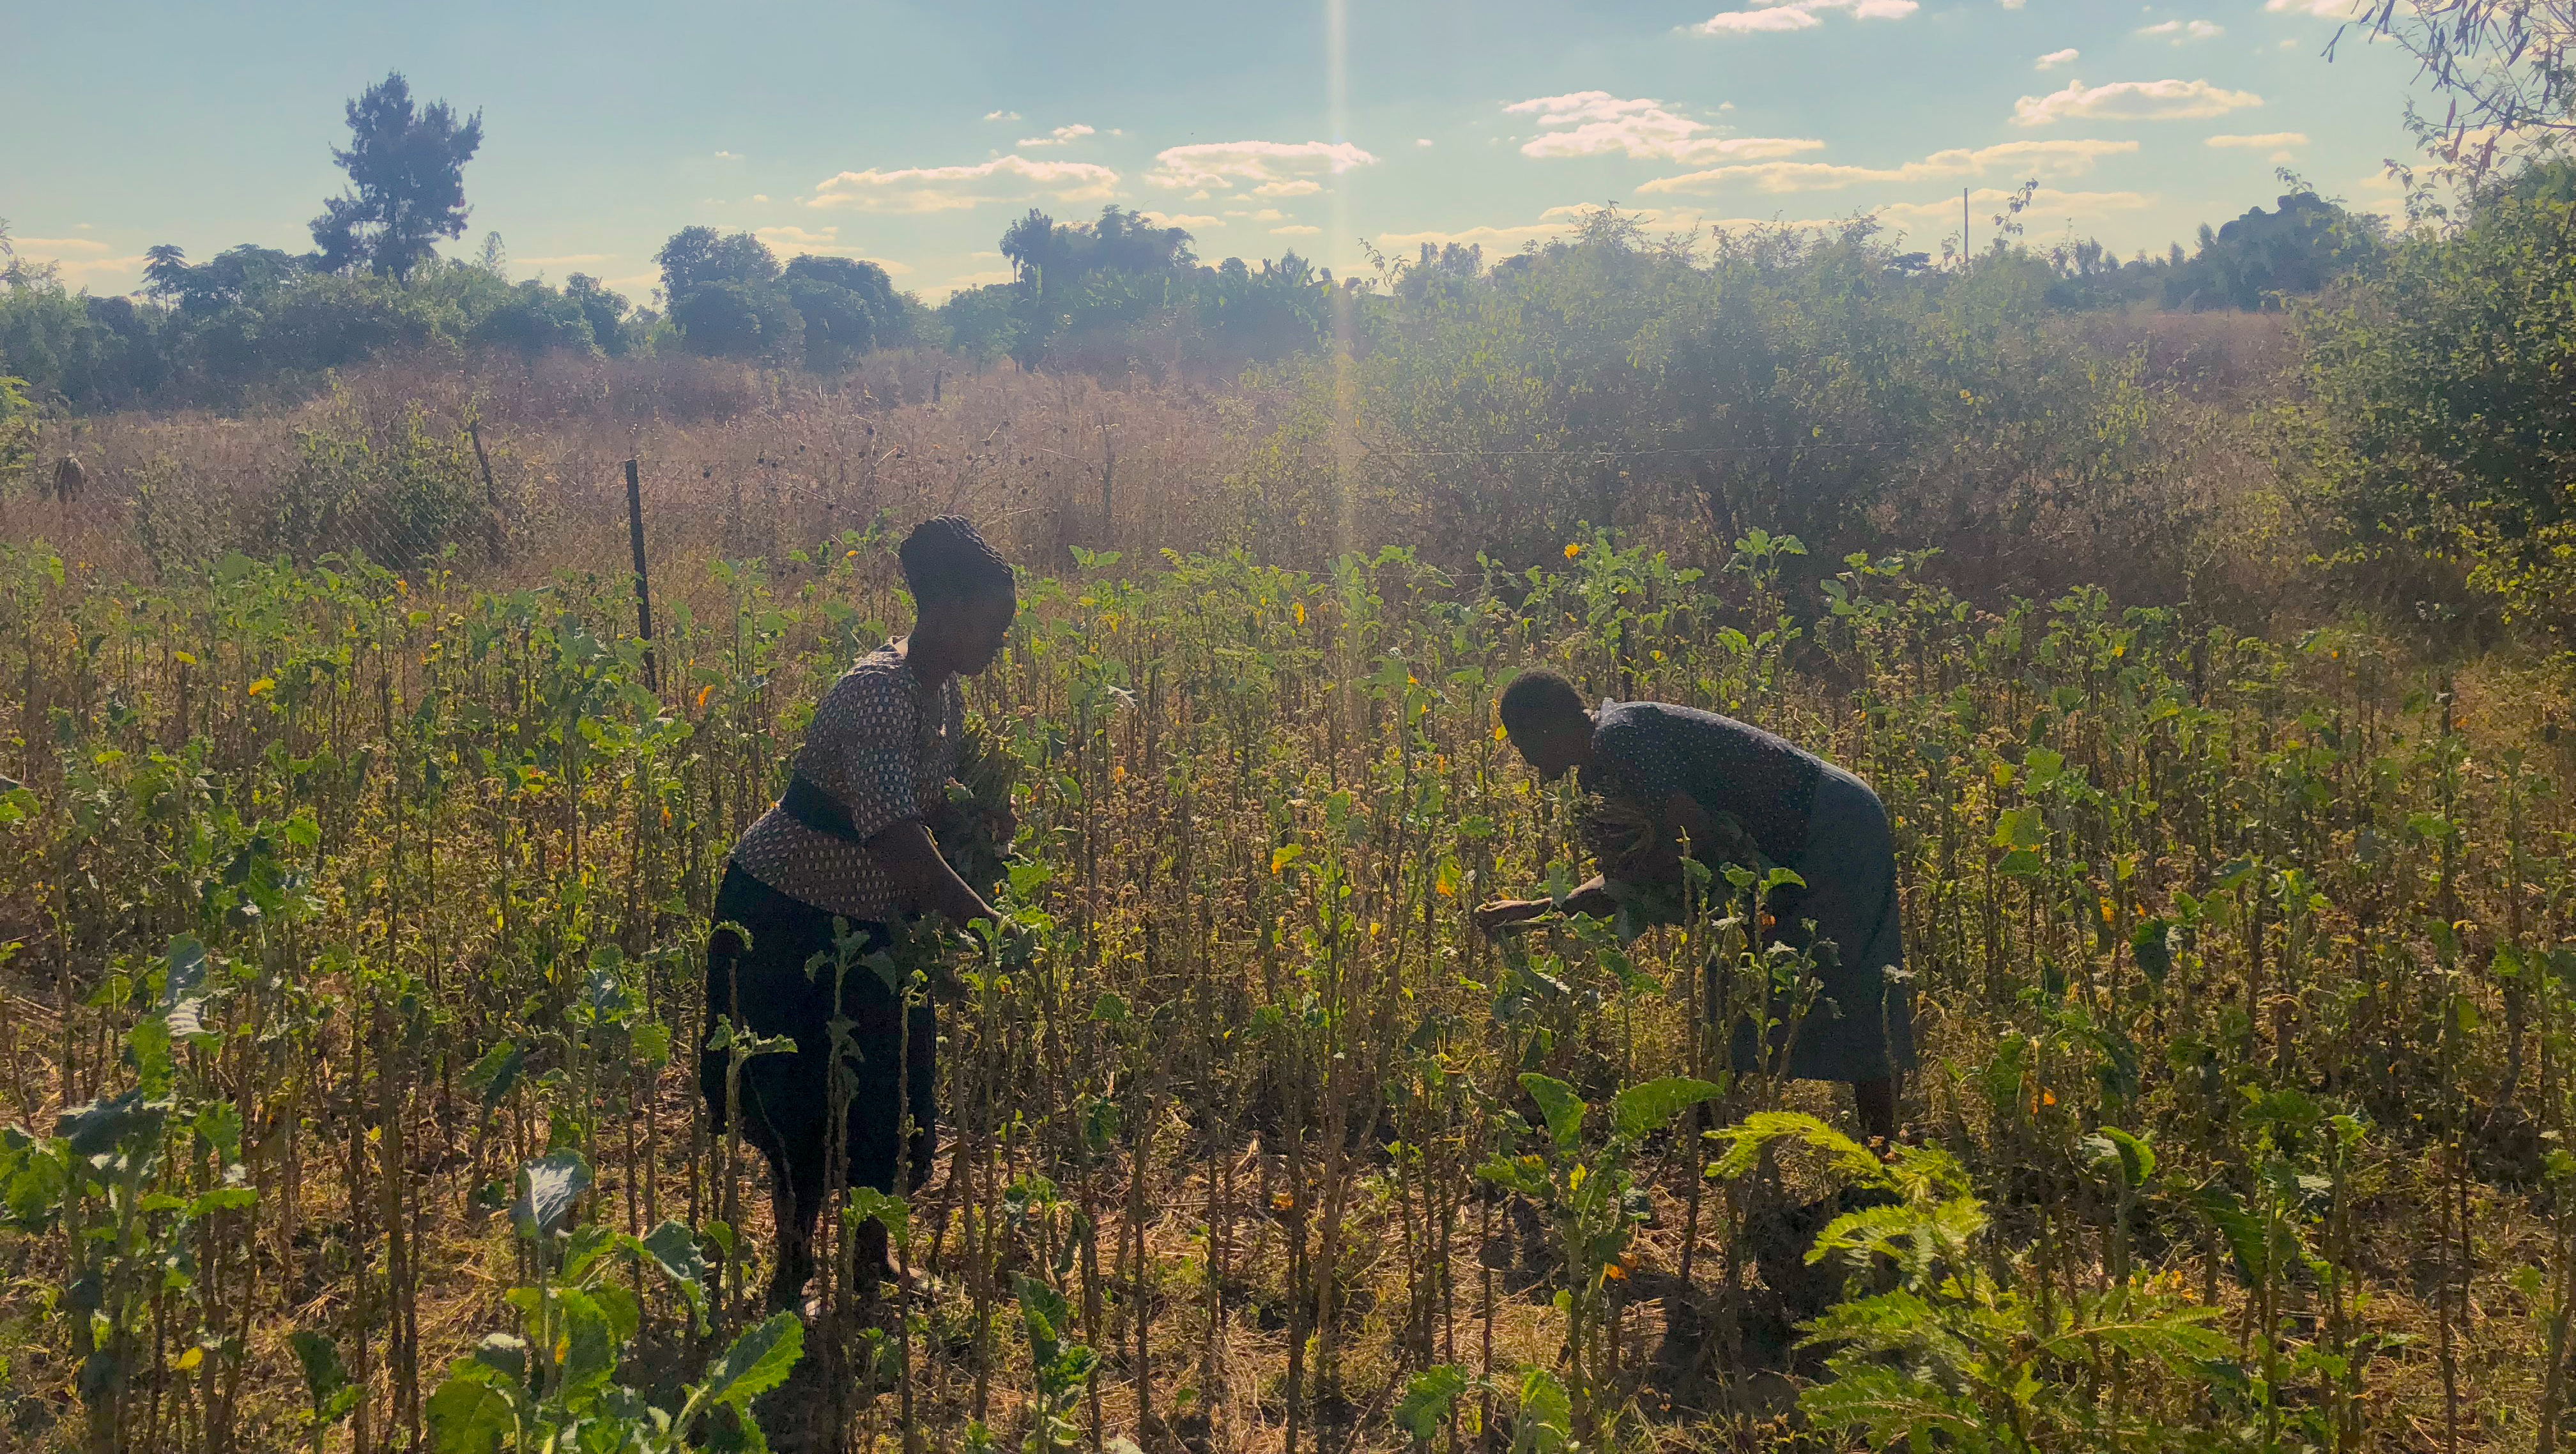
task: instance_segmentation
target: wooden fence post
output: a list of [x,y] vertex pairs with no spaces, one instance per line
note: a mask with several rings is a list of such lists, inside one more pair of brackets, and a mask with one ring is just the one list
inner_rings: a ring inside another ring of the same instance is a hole
[[480,438],[479,421],[469,421],[467,428],[486,489],[487,507],[486,530],[487,551],[491,560],[498,561],[504,554],[504,527],[500,502],[484,443]]
[[644,646],[644,664],[648,687],[659,693],[658,670],[653,644],[654,639],[637,460],[631,458],[624,464],[630,520],[630,537],[639,634]]

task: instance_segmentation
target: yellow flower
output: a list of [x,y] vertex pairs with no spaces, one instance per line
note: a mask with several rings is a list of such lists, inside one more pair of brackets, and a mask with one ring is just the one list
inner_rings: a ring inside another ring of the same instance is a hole
[[1564,558],[1571,560],[1578,558],[1584,549],[1583,545],[1579,542],[1567,544],[1563,551]]
[[1294,614],[1298,625],[1302,627],[1306,624],[1307,616],[1306,610],[1302,601],[1294,603]]
[[273,678],[264,676],[250,684],[247,690],[247,695],[255,697],[269,691],[273,690],[276,684]]
[[1493,740],[1498,743],[1505,741],[1507,737],[1507,729],[1498,723],[1493,730]]
[[697,697],[696,704],[697,708],[703,710],[706,706],[712,691],[712,684],[703,685]]

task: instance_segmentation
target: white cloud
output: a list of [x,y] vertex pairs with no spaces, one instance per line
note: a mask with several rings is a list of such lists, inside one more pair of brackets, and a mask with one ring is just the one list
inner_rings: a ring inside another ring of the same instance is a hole
[[1570,235],[1576,230],[1572,222],[1544,221],[1536,224],[1509,226],[1481,225],[1453,231],[1433,230],[1381,233],[1376,240],[1380,247],[1389,252],[1410,251],[1426,243],[1438,248],[1450,245],[1473,245],[1499,252],[1517,251],[1525,242],[1549,240]]
[[791,225],[755,228],[754,235],[777,251],[784,253],[805,253],[823,256],[842,257],[871,261],[891,274],[903,274],[912,271],[910,265],[873,256],[857,245],[837,241],[838,227],[827,227],[811,230]]
[[2369,6],[2369,0],[2267,0],[2265,8],[2268,12],[2300,14],[2339,20],[2358,18]]
[[755,193],[751,199],[754,203],[767,203],[772,200],[767,194]]
[[[1451,231],[1435,230],[1381,233],[1375,241],[1388,252],[1410,252],[1427,243],[1435,247],[1475,244],[1491,253],[1508,254],[1527,244],[1569,240],[1580,232],[1584,218],[1602,209],[1598,203],[1553,206],[1543,210],[1535,223],[1515,225],[1483,225]],[[1675,209],[1650,206],[1618,209],[1621,218],[1657,233],[1695,232],[1710,226],[1738,229],[1779,224],[1799,228],[1832,228],[1849,219],[1809,219],[1781,222],[1777,219],[1711,219],[1692,207]]]
[[2166,120],[2216,117],[2237,109],[2264,105],[2260,95],[2218,87],[2204,80],[2165,79],[2153,81],[2126,81],[2088,88],[2079,80],[2072,80],[2064,90],[2044,96],[2024,96],[2016,102],[2013,123],[2024,127],[2049,125],[2064,119],[2133,120]]
[[1847,11],[1856,19],[1900,19],[1919,10],[1918,0],[1754,0],[1753,8],[1721,12],[1688,29],[1703,35],[1774,33],[1808,29],[1818,26],[1820,13]]
[[2080,58],[2080,50],[2070,47],[2046,54],[2038,58],[2034,69],[2045,71],[2061,65],[2070,63]]
[[1042,196],[1068,202],[1104,200],[1112,196],[1120,174],[1099,164],[1067,161],[1034,161],[1012,154],[974,165],[842,172],[818,184],[807,206],[817,208],[847,207],[870,212],[919,213],[968,209],[992,202],[1019,202]]
[[27,250],[35,244],[33,239],[19,239],[20,257],[28,263],[52,264],[60,281],[76,289],[95,280],[123,280],[138,277],[148,258],[141,254],[125,257],[92,257],[38,256]]
[[1016,144],[1021,147],[1040,147],[1065,145],[1084,137],[1096,134],[1095,129],[1088,124],[1077,124],[1055,127],[1048,137],[1020,139]]
[[16,238],[13,245],[22,250],[42,250],[85,252],[104,252],[109,247],[106,243],[86,238],[47,239],[43,238]]
[[961,275],[951,279],[941,286],[941,292],[955,292],[995,284],[1014,282],[1017,275],[1012,269],[982,271]]
[[560,266],[582,266],[606,262],[618,255],[593,254],[575,254],[540,257],[512,258],[512,264],[522,267],[537,268]]
[[1592,156],[1619,153],[1632,158],[1695,161],[1735,158],[1748,160],[1784,156],[1823,147],[1821,140],[1786,138],[1715,138],[1696,135],[1712,128],[1706,123],[1676,114],[1654,98],[1622,98],[1597,90],[1524,100],[1504,107],[1507,114],[1535,115],[1543,131],[1520,146],[1522,154],[1536,158]]
[[2173,44],[2180,45],[2193,41],[2214,38],[2224,33],[2224,27],[2205,20],[2195,19],[2190,21],[2172,20],[2139,28],[2135,33],[2142,37],[2171,38]]
[[1155,168],[1145,179],[1159,186],[1229,189],[1239,182],[1268,184],[1321,174],[1334,175],[1379,161],[1377,157],[1352,143],[1242,141],[1192,144],[1165,149],[1157,155]]
[[1224,220],[1218,216],[1189,214],[1168,214],[1152,211],[1142,211],[1139,215],[1156,226],[1198,229],[1224,226]]
[[2214,135],[2205,139],[2205,145],[2214,148],[2260,149],[2304,146],[2309,144],[2309,136],[2300,132],[2290,131],[2244,135]]
[[1271,228],[1272,235],[1318,235],[1322,229],[1316,226],[1299,224]]
[[1636,189],[1641,193],[1680,193],[1724,190],[1739,185],[1763,192],[1782,193],[1838,189],[1861,184],[1910,183],[1938,179],[1968,177],[2001,170],[2027,175],[2073,176],[2089,172],[2101,157],[2134,153],[2140,148],[2135,141],[2073,140],[2004,143],[1978,149],[1949,149],[1894,167],[1872,167],[1816,162],[1779,161],[1727,166],[1649,181]]
[[1016,122],[1024,119],[1021,113],[1011,110],[997,110],[984,114],[983,120],[987,122]]
[[1520,147],[1523,154],[1535,157],[1594,155],[1620,151],[1632,157],[1668,157],[1697,133],[1709,129],[1709,124],[1675,114],[1653,98],[1622,99],[1604,91],[1590,90],[1518,101],[1503,108],[1507,115],[1535,115],[1543,132]]
[[[2021,214],[2027,236],[2046,231],[2045,222],[2097,216],[2104,213],[2143,210],[2156,204],[2157,195],[2132,191],[2094,192],[2069,192],[2041,187],[2032,193],[2027,209]],[[1961,214],[1960,198],[1950,196],[1926,202],[1883,204],[1872,211],[1883,222],[1901,226],[1910,223],[1940,225],[1957,223]],[[1978,188],[1968,194],[1974,225],[1980,237],[1987,231],[1993,211],[2020,195],[2017,190]]]
[[1253,195],[1265,197],[1289,197],[1313,194],[1322,191],[1320,183],[1304,178],[1265,183],[1252,189]]
[[1418,148],[1428,148],[1433,146],[1434,142],[1429,138],[1417,138],[1415,144]]
[[741,160],[740,155],[727,150],[719,150],[714,153],[715,158],[721,160]]

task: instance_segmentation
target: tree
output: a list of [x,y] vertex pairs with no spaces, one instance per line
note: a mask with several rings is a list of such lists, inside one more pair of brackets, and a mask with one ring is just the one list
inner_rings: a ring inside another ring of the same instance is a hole
[[901,311],[888,274],[879,264],[846,258],[800,255],[787,264],[780,287],[802,320],[805,365],[824,373],[844,367],[860,354],[889,340]]
[[401,278],[431,256],[437,240],[462,236],[470,211],[463,200],[462,169],[481,146],[481,112],[461,120],[445,100],[416,109],[405,78],[397,71],[347,104],[346,119],[352,135],[350,147],[332,150],[335,162],[349,175],[351,190],[325,202],[325,211],[309,224],[324,268],[335,272],[361,268]]
[[2281,296],[2314,294],[2373,255],[2380,244],[2380,219],[2353,214],[2305,189],[2278,197],[2274,213],[2257,206],[2214,231],[2204,224],[2200,230],[2199,251],[2188,264],[2174,270],[2165,282],[2166,306],[2195,310],[2231,308],[2252,312],[2280,306]]
[[574,273],[566,279],[563,291],[588,321],[593,339],[602,351],[613,357],[627,353],[631,341],[626,323],[629,303],[627,298],[586,274]]
[[2371,34],[2392,40],[2417,58],[2423,72],[2450,101],[2438,121],[2408,106],[2408,123],[2432,150],[2473,184],[2484,178],[2514,141],[2576,142],[2576,0],[2411,0],[2362,7]]
[[2328,506],[2349,558],[2382,561],[2418,555],[2450,566],[2512,618],[2564,635],[2576,629],[2576,395],[2566,381],[2576,374],[2576,205],[2555,195],[2564,178],[2545,171],[2494,190],[2455,232],[2419,227],[2390,249],[2385,262],[2331,291],[2298,314],[2305,380],[2320,423],[2319,466]]
[[672,235],[654,257],[663,274],[665,299],[675,315],[686,300],[708,286],[725,283],[746,286],[773,282],[781,273],[775,255],[755,236],[747,232],[725,235],[708,226],[689,226]]
[[179,246],[164,244],[147,249],[144,293],[173,305],[184,315],[201,318],[275,290],[303,271],[301,260],[283,251],[244,244],[225,250],[204,264],[190,265]]

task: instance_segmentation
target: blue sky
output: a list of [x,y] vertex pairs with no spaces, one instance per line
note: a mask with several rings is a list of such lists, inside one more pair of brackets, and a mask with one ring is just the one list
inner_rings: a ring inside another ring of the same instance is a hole
[[1419,240],[1480,242],[1489,257],[1566,230],[1577,208],[1613,201],[1660,231],[1747,219],[1823,220],[1868,210],[1930,252],[1957,231],[1964,186],[1981,240],[2007,189],[2039,177],[2030,240],[2093,235],[2123,252],[2159,248],[2274,197],[2282,164],[2362,207],[2394,202],[2380,162],[2409,150],[2400,117],[2413,69],[2400,55],[2352,40],[2323,60],[2346,0],[2215,0],[2176,6],[2048,0],[1595,0],[1410,0],[1253,6],[1154,3],[734,4],[194,4],[20,1],[0,12],[0,112],[16,140],[0,163],[0,206],[25,257],[59,259],[66,281],[106,293],[134,287],[145,247],[173,241],[198,258],[240,241],[304,250],[307,221],[342,180],[329,161],[345,99],[394,68],[423,96],[483,110],[487,142],[466,173],[473,228],[456,252],[500,231],[516,275],[591,272],[645,299],[659,241],[692,222],[758,232],[778,249],[873,257],[926,298],[1003,275],[995,239],[1029,205],[1073,220],[1115,200],[1190,227],[1203,258],[1298,252],[1349,268],[1368,244],[1408,252]]

